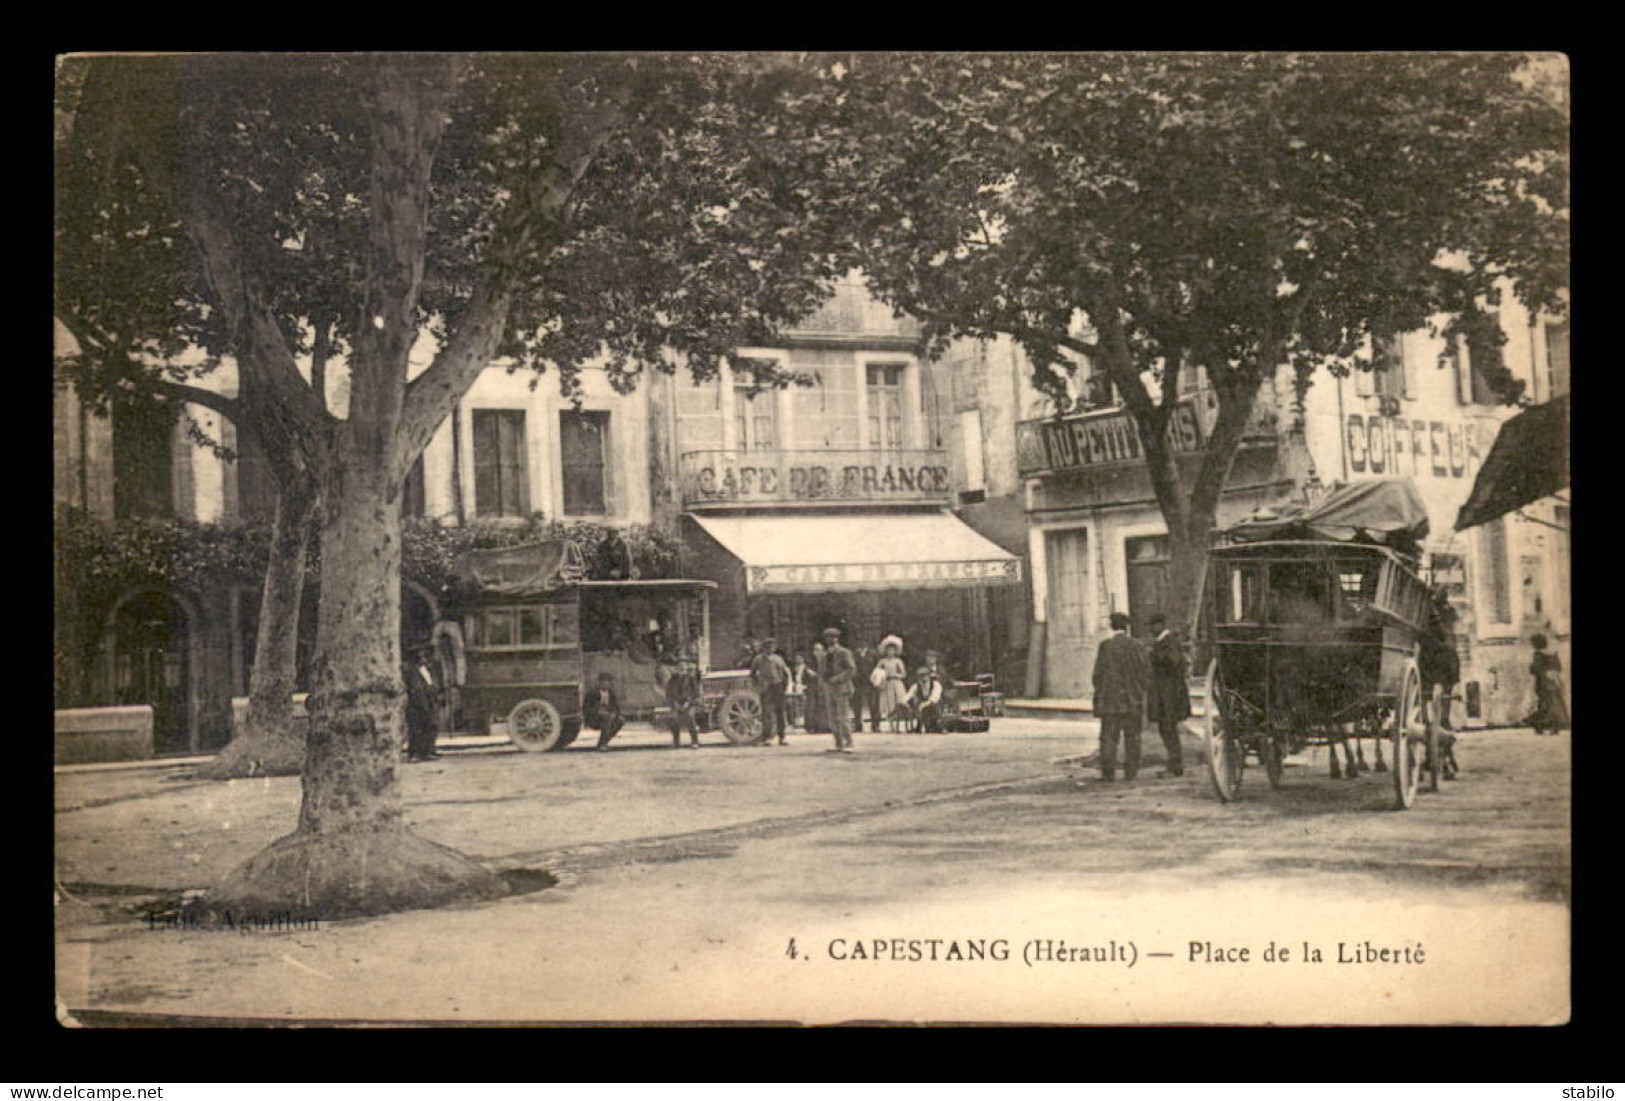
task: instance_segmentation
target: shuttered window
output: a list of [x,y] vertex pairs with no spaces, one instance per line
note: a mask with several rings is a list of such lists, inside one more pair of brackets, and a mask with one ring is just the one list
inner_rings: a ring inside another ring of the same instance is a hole
[[609,511],[609,499],[607,469],[609,413],[596,411],[560,411],[561,458],[563,477],[563,510],[566,515],[606,515]]
[[475,474],[475,510],[477,515],[497,517],[510,516],[521,517],[529,513],[525,414],[523,410],[479,409],[473,411],[473,443]]

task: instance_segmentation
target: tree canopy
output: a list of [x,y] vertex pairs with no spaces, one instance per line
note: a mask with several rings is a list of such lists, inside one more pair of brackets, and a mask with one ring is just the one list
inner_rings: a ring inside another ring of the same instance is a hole
[[[1533,311],[1565,310],[1568,232],[1567,124],[1552,60],[1507,54],[1121,54],[859,55],[824,68],[839,120],[824,187],[842,176],[863,268],[880,297],[921,320],[935,349],[957,337],[1008,334],[1029,353],[1039,387],[1060,397],[1079,356],[1088,356],[1116,386],[1138,424],[1183,587],[1182,612],[1194,602],[1194,559],[1206,545],[1220,494],[1257,393],[1287,363],[1302,388],[1321,367],[1337,373],[1374,366],[1373,338],[1419,329],[1446,313],[1448,335],[1501,340],[1487,313],[1508,286]],[[1192,485],[1185,485],[1163,441],[1184,372],[1200,367],[1218,397],[1219,415]]]

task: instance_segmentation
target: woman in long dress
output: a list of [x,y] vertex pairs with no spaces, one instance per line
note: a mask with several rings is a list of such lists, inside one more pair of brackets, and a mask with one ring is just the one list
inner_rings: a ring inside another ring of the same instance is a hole
[[889,636],[883,641],[881,649],[882,655],[876,664],[876,669],[884,674],[884,680],[877,675],[877,692],[878,714],[895,724],[907,718],[908,712],[905,702],[907,697],[906,667],[901,657],[901,640],[894,636]]
[[812,648],[812,655],[806,672],[805,685],[805,730],[809,733],[830,733],[829,710],[827,702],[827,686],[817,672],[822,668],[825,649],[821,641],[814,641]]
[[1554,653],[1548,653],[1546,649],[1548,641],[1543,634],[1535,634],[1531,641],[1535,651],[1530,670],[1534,678],[1537,704],[1535,713],[1529,719],[1536,735],[1547,734],[1555,735],[1558,731],[1570,727],[1570,718],[1564,694],[1561,659]]

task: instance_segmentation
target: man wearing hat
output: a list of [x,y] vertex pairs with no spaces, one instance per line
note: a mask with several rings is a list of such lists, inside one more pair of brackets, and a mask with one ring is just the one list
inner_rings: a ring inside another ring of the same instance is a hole
[[1155,638],[1149,650],[1149,692],[1147,702],[1147,718],[1157,724],[1167,761],[1163,775],[1178,777],[1184,774],[1179,728],[1179,723],[1190,716],[1188,681],[1188,668],[1184,648],[1180,640],[1167,626],[1165,616],[1156,613],[1147,622]]
[[1125,742],[1124,779],[1133,781],[1139,769],[1141,750],[1140,736],[1144,713],[1148,670],[1144,646],[1127,633],[1130,623],[1129,615],[1115,611],[1109,616],[1113,634],[1100,644],[1093,673],[1093,710],[1101,721],[1099,761],[1103,781],[1115,781],[1119,740]]
[[785,694],[790,677],[789,670],[783,658],[776,650],[776,638],[767,637],[750,665],[752,679],[758,690],[762,702],[764,730],[762,745],[773,744],[776,738],[778,745],[785,745]]
[[826,687],[832,731],[836,742],[836,752],[852,753],[852,702],[856,672],[856,662],[852,652],[840,644],[840,630],[830,626],[822,634],[826,650],[818,672]]

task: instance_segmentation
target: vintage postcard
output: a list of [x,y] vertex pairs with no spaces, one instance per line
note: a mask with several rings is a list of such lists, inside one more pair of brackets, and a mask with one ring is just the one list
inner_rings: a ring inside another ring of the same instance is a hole
[[54,390],[56,1007],[70,1027],[432,1023],[1562,1025],[1570,1019],[1568,61],[1548,54],[80,54],[57,59]]

